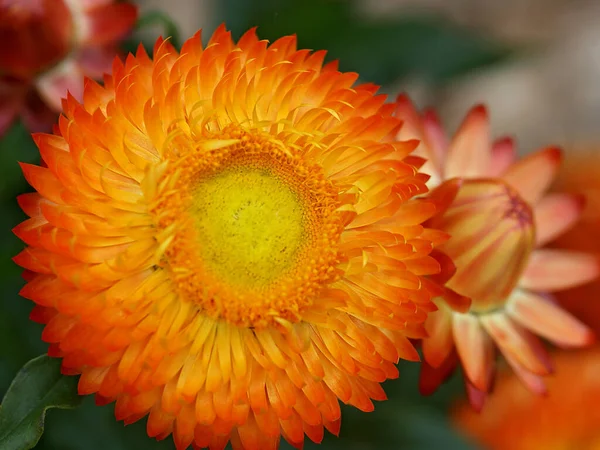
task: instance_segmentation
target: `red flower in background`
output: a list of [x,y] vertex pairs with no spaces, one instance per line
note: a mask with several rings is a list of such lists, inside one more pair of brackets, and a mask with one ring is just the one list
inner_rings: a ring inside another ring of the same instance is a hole
[[0,39],[3,44],[0,48],[0,136],[19,115],[31,131],[48,131],[61,107],[61,100],[68,91],[77,98],[81,98],[84,77],[97,78],[110,71],[113,59],[118,50],[118,43],[132,28],[137,18],[137,7],[129,3],[116,3],[112,0],[0,0]]

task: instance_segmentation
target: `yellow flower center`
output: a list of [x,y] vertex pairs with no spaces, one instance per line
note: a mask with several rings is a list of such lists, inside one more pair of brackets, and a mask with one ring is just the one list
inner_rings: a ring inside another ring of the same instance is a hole
[[299,149],[290,149],[268,135],[230,127],[217,133],[207,133],[195,141],[182,137],[174,140],[159,186],[164,190],[152,207],[160,233],[159,248],[164,248],[163,261],[183,300],[194,302],[209,316],[226,320],[234,325],[258,327],[301,321],[302,313],[311,304],[321,288],[337,279],[336,267],[339,262],[337,245],[345,224],[339,211],[338,190],[325,176],[320,167],[307,163]]
[[471,311],[477,313],[485,313],[503,306],[510,294],[516,286],[527,263],[535,242],[535,228],[531,207],[520,197],[518,193],[502,180],[466,180],[461,187],[453,203],[443,215],[432,222],[431,226],[447,232],[453,237],[441,247],[453,259],[457,268],[456,273],[447,284],[451,288],[472,299]]
[[202,244],[202,260],[220,278],[241,287],[259,289],[269,284],[293,267],[298,253],[306,239],[304,213],[306,206],[293,190],[269,170],[241,167],[221,172],[201,181],[194,191],[193,213],[196,219],[198,238]]

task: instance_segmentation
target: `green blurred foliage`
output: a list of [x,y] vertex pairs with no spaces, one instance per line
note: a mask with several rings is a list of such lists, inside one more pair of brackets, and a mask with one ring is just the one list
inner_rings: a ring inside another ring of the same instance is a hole
[[[363,80],[385,85],[409,77],[418,77],[432,84],[441,84],[483,66],[500,62],[511,55],[508,49],[438,19],[429,17],[391,17],[382,22],[366,21],[357,15],[354,2],[341,0],[220,0],[217,22],[224,22],[237,38],[250,27],[259,26],[258,36],[272,40],[287,34],[298,34],[299,48],[328,49],[328,59],[340,59],[340,70],[357,71]],[[460,374],[456,375],[432,397],[421,397],[418,392],[418,363],[400,362],[400,379],[386,382],[385,387],[390,400],[376,405],[375,412],[366,414],[346,406],[340,438],[327,435],[321,447],[308,442],[304,448],[330,450],[380,450],[401,448],[405,450],[455,449],[466,450],[474,448],[455,433],[448,422],[448,407],[456,399],[464,395]],[[16,203],[16,196],[29,190],[16,161],[38,163],[39,156],[32,139],[21,124],[17,124],[0,141],[0,281],[2,288],[0,307],[0,396],[5,392],[20,367],[27,361],[45,351],[46,345],[40,341],[41,326],[27,319],[33,304],[17,295],[23,283],[20,277],[21,270],[10,260],[23,246],[10,230],[26,218]],[[51,410],[46,420],[46,430],[36,448],[46,450],[157,450],[175,448],[170,438],[160,443],[148,438],[145,432],[145,420],[127,427],[115,421],[113,405],[97,407],[89,396],[77,411]],[[165,36],[171,35],[175,46],[181,43],[175,24],[166,16],[152,13],[141,18],[138,28],[159,25]],[[135,34],[125,45],[125,50],[134,51],[140,39]],[[154,42],[146,42],[146,48],[150,50]],[[205,40],[212,29],[204,33]],[[282,448],[291,448],[283,443]]]
[[258,26],[258,36],[272,41],[282,36],[296,34],[300,48],[327,49],[329,59],[340,59],[340,70],[358,72],[363,80],[383,85],[394,82],[405,77],[419,77],[434,84],[442,83],[467,72],[487,65],[500,62],[511,55],[511,51],[507,48],[438,18],[430,16],[407,16],[391,17],[383,21],[367,21],[358,15],[355,0],[224,0],[220,2],[222,19],[237,38],[249,28]]
[[10,260],[23,248],[22,243],[12,234],[11,229],[26,218],[17,204],[16,196],[28,190],[27,184],[24,179],[17,161],[33,163],[39,161],[39,155],[34,143],[22,124],[16,124],[0,141],[0,283],[2,287],[0,303],[0,353],[2,357],[0,361],[0,393],[3,393],[18,370],[28,360],[42,353],[46,347],[40,340],[41,327],[27,319],[32,308],[31,303],[19,297],[18,293],[23,283],[20,276],[22,270]]
[[60,368],[61,364],[59,360],[43,355],[29,361],[19,372],[11,384],[0,406],[0,448],[13,449],[29,449],[34,447],[43,434],[46,411],[51,408],[70,409],[78,407],[83,398],[77,395],[77,377],[66,377],[61,374]]

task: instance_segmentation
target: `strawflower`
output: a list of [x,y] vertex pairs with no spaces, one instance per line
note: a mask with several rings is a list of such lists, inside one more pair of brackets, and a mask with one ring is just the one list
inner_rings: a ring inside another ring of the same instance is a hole
[[480,413],[476,413],[466,404],[457,405],[453,413],[453,421],[460,431],[487,449],[494,450],[598,450],[600,446],[600,410],[597,406],[600,401],[600,385],[598,381],[600,374],[600,349],[596,348],[592,350],[572,352],[562,352],[554,356],[555,374],[547,380],[549,391],[547,396],[534,395],[525,388],[516,377],[505,371],[500,375],[495,388],[495,394],[489,399],[485,409]]
[[398,376],[397,359],[419,359],[409,339],[424,337],[425,316],[436,308],[431,299],[442,291],[426,277],[448,269],[431,256],[432,249],[446,240],[447,234],[421,226],[436,211],[432,201],[412,198],[426,192],[426,176],[416,170],[423,160],[409,155],[417,143],[396,140],[401,123],[373,84],[354,85],[358,74],[338,72],[336,62],[323,65],[324,51],[296,50],[296,37],[284,37],[269,45],[249,30],[236,44],[221,26],[204,48],[198,33],[177,52],[168,41],[157,41],[152,61],[141,48],[123,64],[118,59],[103,86],[88,80],[81,103],[69,96],[56,134],[34,135],[47,168],[23,164],[24,175],[37,192],[18,198],[29,219],[14,230],[29,245],[17,258],[28,282],[20,294],[36,303],[32,318],[46,325],[42,337],[50,344],[49,355],[62,358],[63,373],[80,375],[79,394],[95,393],[98,404],[116,401],[116,417],[128,424],[148,415],[147,434],[160,439],[172,434],[177,448],[223,449],[229,441],[235,449],[277,449],[281,436],[300,449],[306,436],[319,443],[326,429],[337,435],[340,425],[340,401],[368,412],[374,408],[373,401],[387,398],[379,383]]
[[595,255],[582,252],[544,248],[546,244],[570,228],[580,216],[583,205],[581,196],[561,193],[545,194],[560,166],[561,154],[557,148],[546,148],[516,161],[513,142],[507,138],[491,143],[487,111],[481,105],[473,108],[453,138],[448,141],[436,116],[430,112],[420,116],[406,97],[399,96],[396,115],[406,122],[399,134],[399,139],[422,138],[417,153],[430,157],[423,170],[430,175],[430,187],[434,188],[445,180],[460,176],[464,180],[451,204],[429,222],[430,226],[447,232],[453,237],[440,248],[455,262],[456,272],[446,285],[456,293],[471,298],[471,304],[455,300],[452,295],[436,299],[439,310],[429,315],[426,326],[430,336],[423,340],[424,360],[420,386],[423,393],[432,392],[452,372],[459,360],[463,368],[469,398],[476,409],[482,408],[486,393],[492,386],[497,347],[525,385],[538,394],[546,392],[544,377],[552,371],[551,362],[539,335],[562,347],[581,347],[593,342],[593,332],[558,306],[551,296],[554,292],[588,282],[600,274],[599,260]]
[[137,7],[130,3],[116,3],[112,0],[0,0],[0,67],[0,136],[19,116],[31,131],[49,131],[61,108],[61,99],[65,97],[68,91],[77,98],[81,98],[84,77],[99,78],[111,68],[112,61],[118,50],[119,41],[131,30],[137,18]]

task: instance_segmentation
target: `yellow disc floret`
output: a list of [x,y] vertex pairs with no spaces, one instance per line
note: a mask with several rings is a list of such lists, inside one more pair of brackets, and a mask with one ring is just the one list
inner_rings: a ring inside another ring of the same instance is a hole
[[339,206],[337,189],[324,175],[319,167],[308,164],[302,157],[300,149],[289,149],[269,136],[235,127],[231,127],[214,134],[206,133],[196,143],[175,142],[168,166],[159,185],[172,192],[153,208],[165,244],[164,264],[169,268],[183,298],[196,304],[210,316],[224,319],[233,324],[256,327],[297,322],[301,311],[312,303],[320,288],[335,280],[338,257],[337,243],[345,225],[342,214],[336,211]]
[[269,170],[238,167],[217,174],[202,181],[194,191],[193,212],[196,216],[196,223],[203,261],[218,277],[242,288],[262,289],[293,267],[298,252],[306,239],[303,212],[305,206],[291,188],[281,181]]

